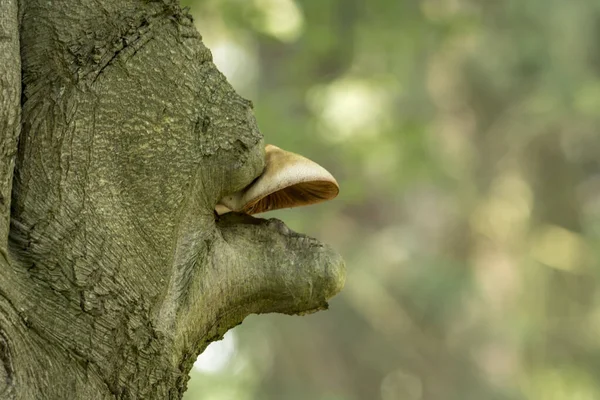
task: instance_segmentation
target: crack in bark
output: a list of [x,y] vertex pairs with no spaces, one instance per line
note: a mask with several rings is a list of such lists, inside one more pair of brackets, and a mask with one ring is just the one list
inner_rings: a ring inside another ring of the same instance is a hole
[[[151,34],[152,32],[150,28],[143,32],[135,32],[139,34],[137,37],[135,35],[129,36],[122,36],[117,39],[117,48],[110,57],[102,57],[106,60],[100,63],[99,62],[99,67],[96,67],[97,71],[89,72],[92,77],[92,84],[96,82],[101,75],[102,75],[106,68],[113,64],[114,61],[118,59],[120,55],[125,55],[127,51],[133,51],[128,57],[133,57],[139,50],[153,38]],[[142,30],[144,28],[149,26],[147,20],[143,20],[138,30]],[[123,61],[126,62],[127,58]],[[85,73],[86,76],[89,73]]]

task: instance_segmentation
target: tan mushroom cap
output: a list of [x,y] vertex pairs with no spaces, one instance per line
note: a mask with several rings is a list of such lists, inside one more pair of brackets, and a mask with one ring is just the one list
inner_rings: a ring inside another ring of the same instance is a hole
[[235,211],[253,214],[284,208],[290,208],[314,204],[335,198],[339,192],[339,185],[333,176],[326,170],[316,163],[300,155],[283,150],[273,145],[267,145],[265,150],[266,158],[266,165],[262,174],[250,185],[241,191],[222,199],[216,207],[217,214],[222,214],[229,211]]

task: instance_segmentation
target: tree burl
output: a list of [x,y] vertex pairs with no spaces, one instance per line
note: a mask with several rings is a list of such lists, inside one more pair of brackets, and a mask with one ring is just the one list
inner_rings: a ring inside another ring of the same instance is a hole
[[249,186],[265,169],[265,145],[254,118],[251,103],[239,96],[213,64],[210,52],[204,45],[190,17],[175,1],[115,0],[1,0],[0,11],[0,399],[179,399],[183,395],[192,363],[204,348],[252,313],[302,314],[323,309],[344,284],[344,262],[328,245],[289,230],[281,221],[262,219],[239,213],[215,214],[218,201]]

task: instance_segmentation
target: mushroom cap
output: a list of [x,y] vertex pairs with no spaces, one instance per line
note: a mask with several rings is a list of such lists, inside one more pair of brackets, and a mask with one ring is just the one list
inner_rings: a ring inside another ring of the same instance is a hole
[[230,210],[253,214],[284,208],[298,207],[317,203],[335,198],[339,192],[339,185],[333,176],[326,170],[316,163],[300,155],[283,150],[273,145],[267,145],[265,150],[266,164],[264,171],[256,180],[243,190],[221,200],[216,209],[217,213],[222,214]]

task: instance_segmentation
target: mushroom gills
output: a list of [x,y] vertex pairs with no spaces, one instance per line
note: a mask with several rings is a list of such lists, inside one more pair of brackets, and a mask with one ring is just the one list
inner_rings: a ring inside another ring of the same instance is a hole
[[241,212],[251,215],[283,208],[290,208],[314,204],[335,198],[339,192],[339,185],[333,176],[326,170],[316,163],[300,155],[283,150],[273,145],[267,145],[265,151],[265,168],[262,174],[247,187],[238,192],[223,198],[214,208],[219,215],[232,211]]

